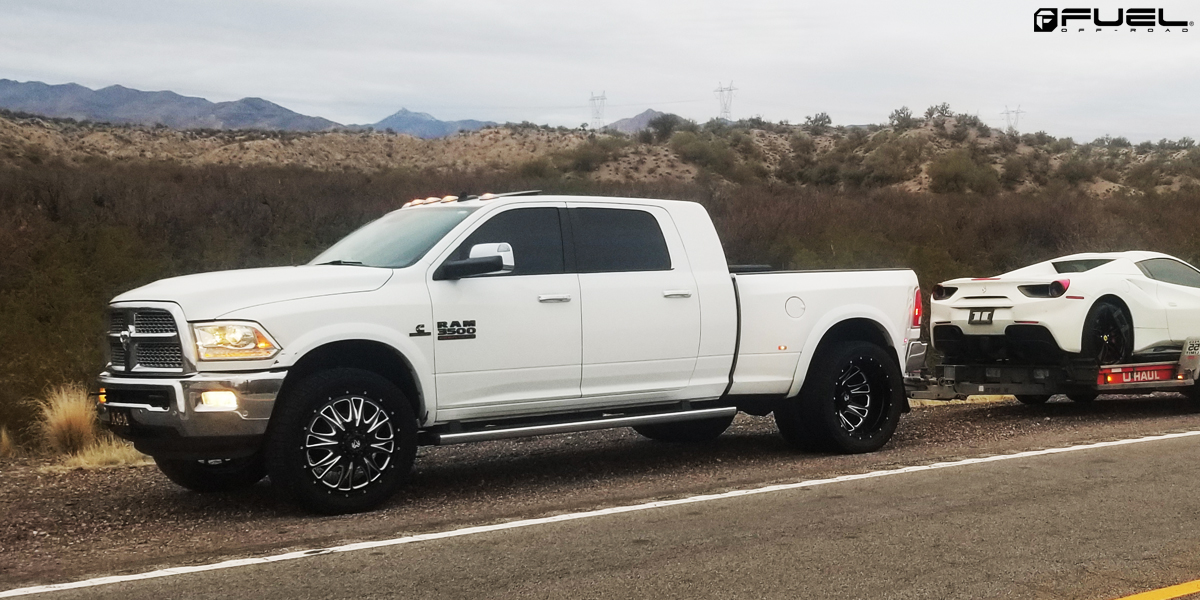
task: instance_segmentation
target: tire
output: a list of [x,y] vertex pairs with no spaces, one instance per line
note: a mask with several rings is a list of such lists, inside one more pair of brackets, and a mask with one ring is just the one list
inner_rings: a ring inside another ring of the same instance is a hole
[[1050,399],[1051,395],[1015,395],[1016,399],[1020,402],[1027,405],[1041,405],[1046,403]]
[[174,483],[197,493],[212,493],[232,491],[252,486],[265,477],[266,469],[260,455],[246,458],[214,460],[187,460],[154,458],[156,464],[162,473]]
[[1103,301],[1093,306],[1085,319],[1082,336],[1082,356],[1100,366],[1127,363],[1131,357],[1133,346],[1133,329],[1132,320],[1124,309],[1114,303]]
[[840,342],[820,350],[809,369],[808,376],[798,396],[782,404],[774,413],[781,434],[790,445],[801,450],[838,452],[847,454],[871,452],[879,449],[888,442],[896,430],[905,400],[905,391],[899,367],[894,358],[884,349],[868,342]]
[[271,480],[285,499],[299,504],[307,510],[324,514],[344,514],[372,509],[390,498],[408,478],[416,454],[417,424],[411,405],[401,390],[388,380],[372,372],[350,368],[338,368],[313,374],[296,385],[278,407],[267,435],[267,466]]
[[1079,393],[1069,393],[1065,396],[1072,401],[1078,403],[1089,403],[1095,400],[1098,396],[1098,394],[1092,393]]
[[701,443],[714,440],[727,430],[734,419],[734,415],[726,417],[718,417],[703,419],[636,426],[632,428],[638,433],[653,440],[672,443]]

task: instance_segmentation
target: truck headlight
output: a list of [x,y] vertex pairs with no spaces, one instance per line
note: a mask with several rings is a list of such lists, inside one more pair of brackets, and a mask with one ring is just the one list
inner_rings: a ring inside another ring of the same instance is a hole
[[194,324],[193,329],[198,350],[199,360],[254,360],[269,359],[279,352],[279,347],[270,336],[254,324],[248,323],[223,322],[217,323]]

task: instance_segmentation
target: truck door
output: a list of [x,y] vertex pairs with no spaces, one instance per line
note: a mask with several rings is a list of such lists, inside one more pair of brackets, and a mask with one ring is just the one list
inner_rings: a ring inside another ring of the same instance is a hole
[[582,300],[583,334],[583,366],[582,389],[583,397],[618,394],[636,394],[683,388],[688,385],[696,364],[700,338],[700,301],[692,272],[680,239],[667,210],[655,207],[584,206],[567,209]]
[[567,272],[560,216],[561,203],[539,203],[533,206],[523,203],[489,216],[435,264],[471,258],[471,248],[483,244],[509,244],[515,268],[508,273],[473,276],[455,280],[436,280],[432,269],[428,281],[434,316],[435,378],[437,387],[439,419],[465,419],[521,412],[513,405],[580,397],[581,370],[581,308],[578,275]]

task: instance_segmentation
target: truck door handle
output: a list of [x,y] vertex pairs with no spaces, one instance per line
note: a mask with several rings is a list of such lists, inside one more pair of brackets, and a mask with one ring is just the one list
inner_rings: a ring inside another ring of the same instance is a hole
[[692,294],[691,290],[667,290],[662,293],[665,298],[690,298]]
[[570,294],[547,294],[538,296],[538,301],[544,303],[557,303],[568,302],[572,299]]

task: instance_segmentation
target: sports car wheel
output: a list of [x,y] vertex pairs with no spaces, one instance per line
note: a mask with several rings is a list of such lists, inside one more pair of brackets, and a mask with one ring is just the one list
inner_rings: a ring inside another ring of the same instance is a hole
[[387,500],[407,478],[416,454],[416,422],[411,406],[400,389],[383,377],[364,370],[341,368],[315,374],[299,383],[284,402],[268,435],[268,467],[272,483],[278,486],[284,497],[316,512],[330,514],[357,512],[370,509]]
[[1082,341],[1082,355],[1088,359],[1095,360],[1099,366],[1128,363],[1133,347],[1133,329],[1132,320],[1123,308],[1111,302],[1098,302],[1089,312],[1085,320]]
[[793,446],[800,449],[855,453],[871,452],[885,445],[897,428],[904,401],[903,379],[895,359],[879,346],[865,342],[843,342],[824,349],[815,357],[807,378],[797,398],[790,399],[775,410],[775,418],[781,434]]

